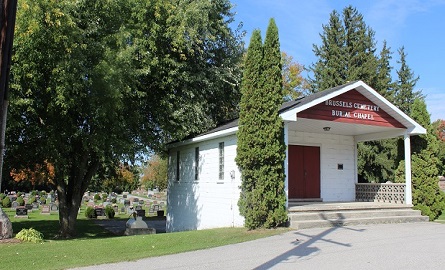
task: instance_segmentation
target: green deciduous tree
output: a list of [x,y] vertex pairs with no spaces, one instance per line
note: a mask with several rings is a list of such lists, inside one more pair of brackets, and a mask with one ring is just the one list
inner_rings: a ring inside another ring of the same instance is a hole
[[140,153],[149,149],[161,149],[164,142],[198,132],[236,114],[236,104],[238,100],[239,61],[243,51],[240,35],[232,31],[229,25],[233,19],[230,2],[223,0],[171,1],[163,0],[147,1],[137,0],[61,1],[25,0],[20,2],[17,23],[12,72],[10,123],[7,133],[9,168],[22,169],[46,160],[53,164],[59,201],[60,237],[71,237],[75,235],[75,223],[82,196],[94,175],[105,166],[115,168],[122,161],[131,161]]
[[246,58],[242,84],[242,94],[241,101],[236,162],[240,168],[242,176],[241,195],[238,203],[241,213],[245,218],[245,226],[251,229],[262,227],[274,227],[284,222],[287,218],[285,207],[284,180],[284,166],[285,150],[283,128],[283,124],[278,112],[280,106],[283,100],[283,94],[281,70],[281,58],[278,34],[278,30],[273,19],[271,19],[267,31],[264,46],[263,46],[259,29],[253,32]]
[[143,170],[143,174],[141,180],[141,184],[145,185],[146,188],[159,188],[159,190],[163,190],[167,188],[168,180],[167,181],[168,160],[158,155],[153,155],[148,161],[146,166]]

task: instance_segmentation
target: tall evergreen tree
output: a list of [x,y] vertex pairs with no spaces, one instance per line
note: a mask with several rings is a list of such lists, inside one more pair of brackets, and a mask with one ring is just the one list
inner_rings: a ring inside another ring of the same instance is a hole
[[394,98],[393,97],[394,85],[391,74],[392,70],[392,66],[390,64],[392,57],[392,53],[387,45],[386,39],[383,43],[383,46],[381,51],[380,56],[377,61],[377,69],[376,80],[373,84],[376,91],[388,100],[392,102]]
[[401,65],[397,71],[398,79],[394,91],[394,104],[405,113],[410,116],[411,112],[411,108],[416,98],[421,98],[422,96],[421,91],[414,91],[414,87],[419,79],[419,76],[415,77],[414,73],[408,65],[406,61],[407,53],[406,55],[404,47],[401,47],[398,51],[400,59],[396,62]]
[[283,129],[283,124],[279,116],[278,111],[283,99],[283,95],[281,71],[281,57],[278,33],[275,21],[271,18],[267,32],[264,46],[263,48],[259,29],[253,32],[247,53],[241,89],[242,96],[240,106],[240,113],[236,162],[240,169],[242,175],[241,194],[239,202],[240,212],[245,218],[245,226],[251,229],[262,227],[274,227],[284,222],[287,217],[285,207],[284,180],[284,169],[285,149]]
[[321,46],[313,45],[313,50],[318,59],[310,68],[314,75],[314,79],[309,78],[310,92],[317,92],[346,83],[347,81],[362,80],[372,86],[376,80],[377,58],[374,54],[376,50],[374,38],[374,31],[366,25],[361,14],[353,6],[348,6],[343,11],[341,19],[339,13],[334,10],[330,15],[329,24],[323,26],[324,33],[320,35],[322,42]]
[[430,123],[430,117],[427,111],[425,101],[421,98],[416,98],[412,105],[412,112],[411,117],[427,129],[427,134],[418,136],[412,137],[411,141],[412,149],[412,176],[413,202],[414,208],[421,210],[423,215],[429,216],[430,220],[436,219],[445,209],[445,194],[439,189],[438,182],[438,167],[439,161],[437,155],[439,151],[439,142],[434,133],[433,127]]

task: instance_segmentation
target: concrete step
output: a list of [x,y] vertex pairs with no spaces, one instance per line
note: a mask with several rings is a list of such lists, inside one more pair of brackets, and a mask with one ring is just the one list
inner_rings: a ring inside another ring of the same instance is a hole
[[319,220],[331,220],[361,218],[386,217],[391,216],[420,216],[421,214],[419,210],[405,209],[381,209],[383,210],[375,209],[368,210],[361,210],[339,211],[328,211],[306,212],[290,212],[288,215],[291,221]]
[[421,222],[426,222],[429,220],[428,217],[420,216],[382,216],[384,217],[362,218],[337,219],[317,220],[290,221],[290,227],[294,229],[301,229],[314,228],[327,227],[348,226],[355,225],[372,224],[395,223]]

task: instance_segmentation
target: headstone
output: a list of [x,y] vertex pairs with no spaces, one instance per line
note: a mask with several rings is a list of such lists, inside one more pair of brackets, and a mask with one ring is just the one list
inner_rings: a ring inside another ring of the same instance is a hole
[[95,211],[96,217],[100,217],[105,216],[104,208],[95,208]]
[[136,209],[137,215],[137,216],[144,217],[145,217],[145,210],[141,209],[137,210]]
[[154,209],[153,206],[150,206],[149,211],[150,214],[154,213]]
[[31,210],[31,212],[33,208],[32,204],[25,204],[25,208],[28,210]]
[[12,238],[13,234],[12,224],[9,218],[4,211],[0,207],[0,240],[3,239],[7,239]]
[[158,211],[159,209],[159,205],[153,205],[153,207],[154,211]]
[[32,206],[33,211],[34,209],[38,209],[39,207],[39,203],[35,202],[34,203],[33,201]]
[[113,209],[117,215],[119,212],[119,208],[116,204],[115,206],[114,204]]
[[95,205],[94,202],[89,201],[87,205],[87,206],[92,207],[96,206]]
[[13,201],[11,204],[11,208],[14,209],[15,209],[20,206],[18,202],[17,201]]
[[136,203],[137,202],[138,204],[139,200],[138,198],[133,198],[133,202]]
[[123,202],[124,206],[130,206],[130,200],[124,200],[124,204]]
[[135,211],[142,210],[142,206],[141,205],[137,205],[136,207],[135,205]]
[[126,193],[125,195],[124,193],[123,198],[126,199],[127,197]]
[[41,214],[50,214],[50,206],[48,205],[43,205],[42,208]]
[[125,213],[126,212],[126,208],[125,207],[121,207],[120,209],[120,213]]
[[14,217],[19,218],[28,217],[28,209],[22,206],[21,207],[17,207],[16,210],[16,216]]
[[58,211],[58,206],[55,204],[51,204],[50,207],[50,211],[53,212]]
[[144,205],[144,200],[139,200],[139,204],[142,205]]

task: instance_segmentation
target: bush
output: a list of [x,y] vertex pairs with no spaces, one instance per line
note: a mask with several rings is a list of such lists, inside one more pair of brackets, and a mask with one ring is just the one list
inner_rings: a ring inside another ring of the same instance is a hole
[[86,208],[85,213],[85,217],[89,218],[93,218],[97,217],[95,215],[95,211],[93,207],[90,206]]
[[113,219],[115,215],[115,211],[114,211],[113,207],[112,207],[109,205],[107,205],[105,209],[105,215],[106,215],[108,219]]
[[35,196],[31,196],[28,200],[28,204],[31,204],[35,202],[36,201],[36,197]]
[[30,192],[30,196],[36,196],[38,193],[38,191],[36,190],[34,190]]
[[39,243],[43,242],[43,234],[40,232],[32,228],[28,229],[23,229],[17,234],[15,238],[19,239],[23,241],[31,242],[35,243]]
[[2,201],[6,196],[6,194],[2,193],[0,193],[0,201]]
[[11,207],[11,201],[9,197],[7,195],[2,201],[2,203],[3,207],[7,208]]
[[21,197],[23,194],[23,192],[17,192],[16,195],[17,197]]
[[108,196],[108,194],[103,194],[102,196],[102,200],[105,202],[107,200]]
[[96,201],[101,200],[101,198],[99,194],[95,194],[94,197],[94,202],[98,202]]
[[46,204],[46,202],[47,198],[45,196],[41,196],[43,197],[40,197],[39,202],[40,200],[40,204]]
[[111,199],[111,203],[115,204],[117,202],[116,198],[112,198],[114,199]]
[[24,199],[20,196],[18,196],[16,200],[17,204],[18,202],[20,206],[24,206],[25,204]]

